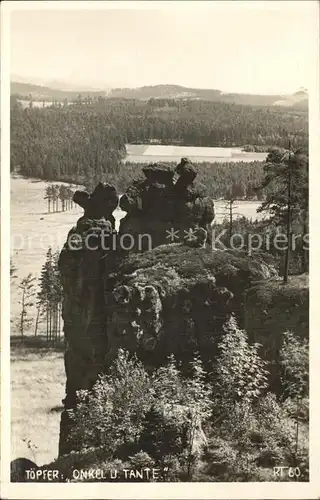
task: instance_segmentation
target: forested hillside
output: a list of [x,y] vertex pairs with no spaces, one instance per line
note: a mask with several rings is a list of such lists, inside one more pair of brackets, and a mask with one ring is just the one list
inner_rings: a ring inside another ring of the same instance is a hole
[[55,100],[62,99],[76,100],[80,94],[92,97],[97,97],[100,95],[105,95],[105,91],[99,91],[89,90],[83,89],[82,91],[66,90],[54,88],[46,86],[28,83],[21,82],[17,82],[13,81],[10,86],[11,88],[11,95],[15,95],[19,98],[23,98],[39,100],[46,99],[51,99]]
[[152,98],[191,99],[201,99],[206,101],[232,103],[245,105],[270,106],[280,104],[284,106],[296,106],[298,102],[306,110],[308,106],[308,94],[306,89],[301,89],[294,94],[278,95],[268,95],[246,94],[223,92],[216,89],[203,89],[186,87],[179,85],[163,85],[146,86],[135,88],[118,88],[112,89],[108,97],[113,97],[131,99],[139,99],[146,100]]
[[[118,130],[124,135],[126,142],[147,142],[154,138],[163,144],[177,143],[188,146],[242,146],[247,144],[258,145],[270,145],[288,147],[288,134],[293,134],[292,146],[299,146],[306,143],[308,130],[308,115],[306,111],[277,107],[260,107],[202,101],[186,101],[167,99],[151,99],[147,101],[108,99],[100,99],[85,107],[107,114]],[[84,106],[83,103],[74,105],[75,107]]]
[[30,177],[36,177],[48,180],[68,180],[82,183],[90,180],[94,183],[99,180],[106,174],[118,172],[121,159],[125,153],[125,143],[122,136],[105,114],[97,113],[84,109],[61,109],[51,108],[22,110],[14,107],[11,111],[11,170],[18,169],[21,174]]
[[[11,103],[11,168],[28,177],[37,177],[49,180],[63,180],[90,185],[101,179],[113,181],[120,188],[124,187],[140,169],[136,166],[120,164],[126,153],[125,143],[141,143],[156,142],[162,144],[181,144],[187,146],[249,146],[262,149],[271,146],[288,147],[288,139],[290,134],[292,148],[308,145],[308,119],[306,111],[280,108],[257,107],[199,101],[181,101],[152,99],[147,102],[129,100],[107,99],[101,98],[93,102],[83,101],[67,106],[54,106],[42,109],[30,108],[23,110],[14,98]],[[202,175],[197,178],[208,188],[208,177],[211,178],[209,190],[214,197],[224,197],[231,181],[243,186],[239,190],[245,196],[252,191],[251,187],[260,183],[262,172],[262,165],[246,166],[242,164],[229,164],[227,171],[224,164],[220,164],[208,173],[208,166],[201,166]]]

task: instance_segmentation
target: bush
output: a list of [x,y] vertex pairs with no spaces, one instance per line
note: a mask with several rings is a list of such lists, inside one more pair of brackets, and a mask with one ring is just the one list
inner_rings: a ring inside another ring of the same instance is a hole
[[239,329],[235,319],[231,316],[224,328],[224,335],[218,346],[218,356],[214,370],[213,393],[215,412],[216,417],[220,415],[222,417],[229,414],[230,409],[234,410],[234,406],[236,402],[240,402],[249,407],[261,394],[267,386],[267,377],[268,373],[265,368],[266,363],[258,354],[259,344],[249,344],[246,332]]
[[297,397],[301,398],[307,396],[308,390],[309,355],[308,341],[305,339],[301,340],[291,332],[285,332],[283,335],[283,343],[280,352],[280,361],[282,369],[282,377],[281,377],[283,388],[285,395],[292,398]]
[[78,391],[79,402],[75,411],[69,411],[74,423],[70,438],[76,450],[80,443],[81,448],[94,447],[104,447],[112,457],[121,444],[129,446],[137,442],[142,429],[143,420],[152,403],[150,379],[140,362],[135,358],[130,359],[129,354],[119,349],[118,355],[108,375],[102,375],[94,386],[92,392]]
[[200,358],[196,356],[191,365],[192,378],[184,378],[177,368],[174,356],[170,357],[167,365],[149,375],[139,360],[120,349],[117,357],[107,374],[101,376],[94,386],[91,392],[78,391],[78,403],[76,409],[69,412],[73,422],[70,438],[74,449],[86,453],[91,449],[96,451],[101,460],[113,460],[118,457],[136,464],[144,462],[164,465],[165,457],[175,457],[181,466],[184,465],[189,476],[196,467],[197,461],[200,457],[204,440],[201,424],[207,420],[211,414],[210,390],[205,381],[206,376]]
[[[306,345],[286,333],[281,354],[287,378],[284,386],[292,391],[292,396],[283,400],[267,390],[267,378],[266,363],[258,354],[258,345],[249,343],[245,331],[239,329],[235,320],[231,318],[225,326],[214,370],[210,376],[204,371],[200,358],[195,355],[189,370],[190,376],[186,377],[181,373],[173,356],[168,359],[168,364],[149,374],[139,360],[121,349],[108,373],[100,377],[90,394],[82,390],[78,395],[79,401],[77,407],[72,413],[73,422],[72,441],[79,451],[58,459],[64,475],[68,477],[67,468],[73,467],[77,468],[94,467],[104,470],[108,480],[151,481],[260,481],[273,480],[272,471],[274,466],[300,467],[299,481],[308,481],[308,437],[307,432],[308,400],[299,396],[305,392]],[[158,479],[135,476],[124,478],[124,467],[137,471],[153,467],[161,469]],[[110,475],[116,468],[120,473],[110,480]]]

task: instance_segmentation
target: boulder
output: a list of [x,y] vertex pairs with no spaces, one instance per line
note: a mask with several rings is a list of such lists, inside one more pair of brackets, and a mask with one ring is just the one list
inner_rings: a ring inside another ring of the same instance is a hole
[[12,460],[10,465],[11,471],[11,482],[27,482],[31,479],[28,479],[26,470],[27,471],[32,471],[36,472],[39,468],[36,463],[28,459],[24,458],[18,458],[14,460]]

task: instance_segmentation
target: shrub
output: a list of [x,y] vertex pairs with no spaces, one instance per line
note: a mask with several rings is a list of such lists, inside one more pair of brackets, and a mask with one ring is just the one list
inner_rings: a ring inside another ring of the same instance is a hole
[[78,391],[78,403],[75,410],[70,411],[73,424],[70,438],[74,449],[85,453],[90,449],[97,450],[101,460],[111,460],[117,458],[129,460],[135,464],[152,461],[157,464],[163,464],[164,457],[176,457],[180,466],[184,466],[190,477],[201,455],[203,446],[205,440],[201,425],[211,415],[210,389],[205,380],[206,376],[200,358],[196,356],[191,364],[192,379],[183,377],[177,367],[173,356],[169,357],[168,364],[149,375],[139,360],[120,349],[117,357],[107,374],[101,376],[94,386],[91,392]]
[[307,395],[308,391],[309,354],[308,341],[305,339],[301,340],[291,332],[285,332],[283,335],[283,341],[280,353],[280,361],[282,369],[282,377],[281,377],[283,388],[285,395],[293,398],[297,397],[301,398]]
[[235,319],[231,316],[224,328],[224,335],[218,346],[218,356],[214,370],[213,393],[215,412],[216,416],[223,416],[229,414],[230,408],[234,410],[234,403],[239,402],[244,403],[244,407],[251,404],[260,396],[267,386],[267,377],[268,373],[265,368],[266,362],[258,355],[259,344],[249,344],[246,331],[239,329]]
[[78,391],[78,397],[79,401],[75,411],[70,412],[73,423],[71,438],[73,444],[81,443],[81,448],[94,447],[103,447],[112,456],[121,445],[131,445],[137,441],[141,431],[144,417],[151,405],[152,397],[150,390],[150,378],[140,362],[135,358],[130,359],[128,354],[120,349],[118,355],[108,375],[102,375],[95,384],[91,393],[84,391]]

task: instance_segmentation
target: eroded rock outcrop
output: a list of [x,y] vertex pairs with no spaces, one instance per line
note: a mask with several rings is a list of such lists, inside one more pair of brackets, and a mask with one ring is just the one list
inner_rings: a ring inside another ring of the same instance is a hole
[[[90,389],[97,379],[98,374],[103,371],[108,350],[106,331],[106,315],[104,297],[104,279],[106,264],[105,256],[108,252],[104,249],[111,247],[115,234],[113,212],[118,203],[118,198],[114,187],[100,183],[91,194],[78,191],[74,194],[74,201],[84,208],[84,214],[70,231],[65,245],[60,254],[59,265],[63,288],[63,302],[62,315],[64,323],[65,348],[66,396],[64,402],[65,410],[62,414],[60,435],[59,454],[70,451],[66,444],[70,424],[67,410],[76,404],[76,392],[81,389]],[[116,254],[109,252],[109,259]]]
[[[120,206],[127,214],[120,224],[120,235],[129,234],[133,236],[135,244],[134,250],[148,250],[162,244],[173,242],[181,242],[190,238],[190,229],[192,234],[199,227],[208,232],[202,239],[203,244],[210,241],[210,226],[214,218],[214,204],[211,198],[202,196],[194,184],[197,173],[195,168],[188,159],[183,158],[175,171],[172,166],[159,163],[149,165],[142,169],[146,178],[142,181],[137,181],[130,185],[120,201]],[[149,240],[147,237],[141,238],[141,235],[150,235]],[[179,177],[174,183],[174,175]]]
[[277,274],[273,266],[265,263],[261,254],[252,259],[236,251],[213,251],[209,248],[193,248],[183,244],[162,245],[153,250],[140,254],[131,254],[121,261],[111,287],[106,292],[106,304],[108,304],[107,331],[110,361],[115,355],[120,346],[132,352],[136,352],[145,364],[162,365],[169,354],[173,353],[186,369],[189,361],[195,352],[199,352],[204,362],[209,365],[213,361],[222,330],[222,326],[231,313],[235,313],[242,322],[244,293],[247,287],[260,280],[269,279]]
[[[237,251],[213,251],[208,244],[207,228],[214,216],[213,201],[200,196],[193,184],[196,173],[190,162],[183,160],[177,168],[178,181],[174,182],[174,170],[170,167],[155,164],[145,168],[146,180],[130,186],[121,201],[121,208],[129,212],[120,227],[120,234],[115,233],[112,212],[117,204],[116,192],[112,186],[100,184],[92,194],[75,193],[75,199],[85,210],[84,215],[70,231],[59,262],[63,285],[63,315],[66,344],[65,365],[67,377],[65,407],[61,420],[59,454],[69,453],[70,449],[68,439],[71,423],[67,411],[76,404],[78,390],[91,388],[101,372],[108,368],[120,347],[137,354],[147,367],[160,366],[172,352],[186,371],[189,361],[197,350],[207,366],[212,366],[224,322],[232,312],[243,322],[244,300],[245,290],[259,280],[269,279],[276,274],[273,263],[258,253],[253,257]],[[140,253],[122,249],[121,240],[124,233],[132,234],[135,242],[138,235],[150,232],[152,239],[152,249]],[[194,229],[193,237],[182,237],[177,242],[169,244],[164,228],[184,231]]]
[[118,198],[116,190],[112,185],[100,182],[91,194],[85,191],[76,191],[72,200],[84,209],[84,219],[99,219],[104,218],[114,223],[113,211],[118,206]]

